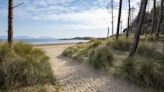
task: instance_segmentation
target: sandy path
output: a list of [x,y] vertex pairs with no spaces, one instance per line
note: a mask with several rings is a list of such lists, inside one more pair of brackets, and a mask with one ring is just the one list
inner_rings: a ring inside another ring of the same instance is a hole
[[70,45],[55,45],[53,46],[40,46],[39,48],[43,49],[50,58],[50,60],[54,74],[58,78],[60,82],[63,86],[63,92],[152,92],[149,90],[143,89],[136,86],[127,82],[116,79],[113,77],[102,72],[97,72],[93,69],[84,64],[81,64],[77,62],[73,61],[72,61],[69,59],[64,58],[60,56],[63,50]]

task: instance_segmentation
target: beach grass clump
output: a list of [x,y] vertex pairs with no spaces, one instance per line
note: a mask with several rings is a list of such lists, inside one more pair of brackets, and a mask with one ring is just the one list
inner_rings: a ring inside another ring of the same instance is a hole
[[107,46],[108,46],[115,50],[124,51],[129,51],[131,43],[131,40],[129,39],[123,38],[121,38],[117,40],[109,40],[108,44],[107,42]]
[[79,44],[69,48],[74,49],[75,49],[76,46],[76,50],[74,50],[73,55],[75,55],[82,58],[84,57],[88,58],[85,60],[92,66],[97,69],[104,69],[109,70],[112,74],[120,76],[141,86],[148,87],[150,87],[158,89],[163,90],[164,86],[164,60],[164,47],[163,43],[159,42],[149,41],[145,40],[141,40],[138,46],[135,57],[131,58],[126,58],[128,57],[128,53],[132,41],[129,39],[123,38],[121,37],[120,39],[116,40],[110,38],[103,40],[91,41],[87,43],[81,44]]
[[4,44],[0,45],[0,65],[1,63],[0,71],[0,88],[8,89],[10,88],[14,88],[22,86],[29,86],[38,84],[42,84],[54,82],[54,80],[52,72],[50,65],[48,61],[49,59],[44,53],[44,52],[39,49],[35,48],[34,48],[30,45],[23,43],[15,43],[11,49],[8,45],[9,44]]
[[85,46],[81,44],[79,44],[68,48],[65,50],[64,51],[62,54],[64,56],[69,57],[75,59],[79,59],[80,60],[87,56],[87,51]]
[[82,60],[84,60],[88,58],[89,54],[93,49],[97,49],[98,48],[102,45],[102,41],[98,40],[93,40],[89,42],[84,44],[77,44],[68,48],[67,49],[63,51],[62,55],[68,57],[75,59]]
[[70,47],[65,50],[64,51],[62,54],[64,56],[70,57],[71,58],[75,52],[79,51],[78,50],[75,46],[71,46],[73,47]]
[[92,51],[89,56],[88,61],[94,68],[99,69],[100,68],[109,69],[110,66],[112,66],[114,58],[113,57],[112,53],[110,49],[106,47],[102,47],[95,50],[92,50]]
[[139,85],[147,87],[151,87],[159,89],[163,89],[164,87],[164,64],[163,66],[162,62],[158,61],[154,61],[154,60],[150,58],[140,57],[137,57],[133,58],[129,58],[124,60],[124,62],[120,68],[120,70],[121,76],[122,76],[126,79],[135,83]]
[[162,58],[162,53],[161,53],[158,51],[156,50],[158,49],[162,50],[162,48],[158,48],[158,46],[155,46],[158,44],[156,43],[153,42],[153,43],[143,41],[139,43],[137,50],[137,54],[142,55],[140,56],[150,57],[158,59]]
[[90,49],[95,48],[96,48],[100,46],[101,44],[102,46],[103,41],[101,40],[94,40],[90,42],[89,41],[87,48],[89,49],[92,48]]

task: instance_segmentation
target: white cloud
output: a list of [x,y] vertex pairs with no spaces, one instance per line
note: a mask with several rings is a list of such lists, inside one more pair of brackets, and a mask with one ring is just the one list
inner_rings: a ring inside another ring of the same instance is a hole
[[[73,29],[87,29],[106,28],[107,26],[111,26],[111,14],[108,14],[108,12],[105,8],[105,7],[110,0],[95,0],[94,2],[90,2],[93,0],[81,0],[77,1],[80,3],[75,3],[73,2],[78,0],[20,0],[15,3],[25,2],[23,3],[26,3],[19,8],[16,8],[14,12],[15,16],[15,18],[20,20],[23,19],[28,19],[46,21],[61,21],[70,22],[70,24],[64,24],[60,25],[56,24],[57,26],[61,26],[58,28]],[[123,9],[122,15],[123,27],[124,28],[126,27],[127,23],[127,10]],[[115,31],[116,29],[118,12],[118,9],[114,9],[115,23]],[[132,6],[136,7],[137,6],[138,7],[136,2],[141,1],[139,0],[133,0],[132,2]],[[113,0],[117,3],[120,1],[118,0]],[[71,22],[75,22],[78,24],[71,24]],[[127,0],[123,2],[127,4]]]
[[[78,24],[69,24],[57,25],[58,27],[56,28],[61,29],[92,29],[107,28],[109,25],[111,28],[111,14],[108,13],[106,9],[90,9],[92,10],[88,10],[81,12],[76,13],[60,14],[51,14],[47,15],[47,14],[34,17],[33,18],[37,20],[52,20],[56,21],[54,20],[69,21],[75,22]],[[124,10],[122,12],[122,22],[123,28],[125,28],[127,24],[127,12],[128,11]],[[115,8],[114,13],[115,19],[114,17],[115,23],[115,30],[116,28],[117,22],[118,10],[116,9]]]

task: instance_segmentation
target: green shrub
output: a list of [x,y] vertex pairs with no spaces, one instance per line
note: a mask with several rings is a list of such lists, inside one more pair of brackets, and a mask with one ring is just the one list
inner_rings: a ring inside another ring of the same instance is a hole
[[107,43],[107,45],[116,50],[125,51],[129,51],[131,43],[132,42],[128,39],[123,38],[121,39],[109,41],[109,43]]
[[148,87],[153,87],[159,89],[163,89],[164,87],[164,76],[163,78],[164,74],[164,66],[158,62],[155,62],[151,59],[144,58],[138,57],[136,58],[130,59],[126,59],[123,64],[121,68],[120,67],[121,75],[124,75],[124,79],[125,78],[136,83],[136,84]]
[[13,88],[21,86],[28,86],[38,84],[42,84],[46,83],[51,82],[54,80],[50,65],[49,66],[48,58],[44,53],[44,52],[39,49],[31,48],[33,47],[24,43],[17,43],[13,45],[13,49],[9,48],[7,44],[4,44],[0,46],[0,54],[4,56],[2,57],[1,58],[2,62],[1,60],[0,75],[0,88]]
[[113,56],[109,48],[103,47],[102,48],[98,48],[98,49],[92,51],[89,56],[88,60],[90,64],[96,68],[103,68],[107,69],[108,67],[112,66],[113,62]]

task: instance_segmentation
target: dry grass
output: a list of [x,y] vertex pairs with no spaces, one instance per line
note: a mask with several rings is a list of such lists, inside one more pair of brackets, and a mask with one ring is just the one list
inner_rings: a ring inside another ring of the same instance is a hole
[[[164,46],[163,42],[157,41],[157,42],[150,40],[142,38],[140,42],[137,50],[136,57],[132,59],[126,59],[128,56],[128,52],[130,48],[131,41],[132,40],[121,37],[120,39],[116,40],[112,39],[114,38],[109,38],[105,40],[92,41],[88,43],[84,44],[79,44],[74,46],[67,49],[63,52],[63,55],[67,57],[79,57],[84,60],[89,61],[89,63],[97,68],[111,67],[110,72],[111,70],[114,75],[118,75],[139,85],[141,85],[147,87],[152,87],[154,88],[163,90],[164,86],[164,77],[163,79],[164,73],[164,62],[163,64],[164,58]],[[111,63],[110,64],[107,62],[111,61]],[[76,59],[80,59],[78,58],[73,58]]]
[[3,89],[11,89],[24,86],[31,86],[39,84],[53,83],[55,82],[55,78],[53,76],[50,65],[48,61],[49,59],[44,53],[44,52],[39,49],[34,48],[33,49],[31,45],[29,45],[22,43],[16,43],[15,45],[14,43],[13,49],[9,48],[7,44],[0,45],[0,61],[1,65],[0,70],[0,88]]

